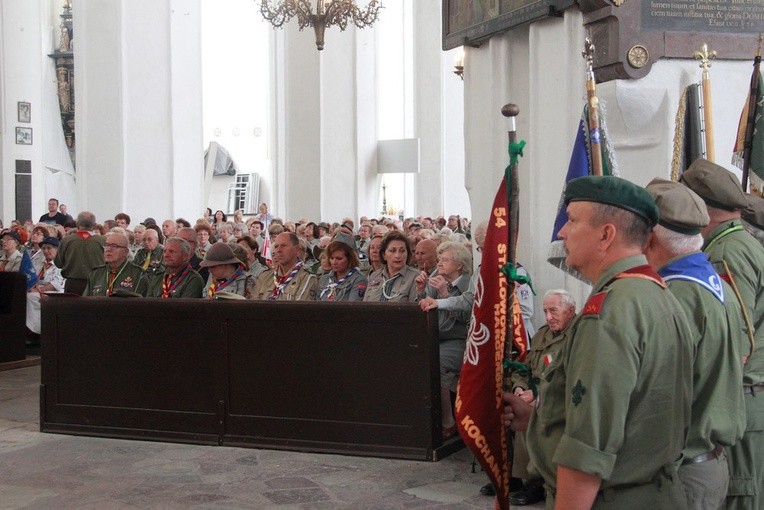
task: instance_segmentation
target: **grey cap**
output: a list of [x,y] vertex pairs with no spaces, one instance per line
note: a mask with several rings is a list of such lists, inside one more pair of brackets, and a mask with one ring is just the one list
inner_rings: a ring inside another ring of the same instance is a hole
[[742,210],[749,206],[739,180],[733,173],[718,165],[702,158],[697,158],[680,177],[680,181],[700,196],[707,205],[718,209],[733,210]]
[[343,243],[351,247],[352,250],[356,250],[357,248],[355,241],[353,237],[343,232],[338,232],[336,236],[334,237],[333,241]]
[[205,254],[204,260],[201,260],[200,267],[209,267],[228,264],[236,265],[240,265],[241,261],[237,258],[229,245],[222,242],[217,242],[210,247],[210,248]]

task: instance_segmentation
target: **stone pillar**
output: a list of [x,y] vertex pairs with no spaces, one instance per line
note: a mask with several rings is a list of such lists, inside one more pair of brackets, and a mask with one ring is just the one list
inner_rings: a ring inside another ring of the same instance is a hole
[[81,207],[92,210],[101,221],[123,210],[132,215],[136,224],[149,214],[159,220],[181,216],[197,218],[201,207],[203,166],[200,37],[200,0],[139,0],[125,3],[75,1],[75,61],[78,98],[77,124],[80,135],[77,156],[78,190]]

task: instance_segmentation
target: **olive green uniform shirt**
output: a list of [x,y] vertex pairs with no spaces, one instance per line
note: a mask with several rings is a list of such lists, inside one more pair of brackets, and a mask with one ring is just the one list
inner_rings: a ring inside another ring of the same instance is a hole
[[[546,366],[558,358],[562,345],[569,336],[571,321],[566,328],[556,334],[546,325],[542,326],[533,337],[531,343],[531,347],[526,357],[525,364],[531,369],[532,377],[539,382]],[[513,389],[519,387],[525,390],[529,390],[529,382],[526,376],[521,375],[514,371],[511,377]],[[547,356],[548,363],[544,360]]]
[[86,240],[75,234],[68,234],[60,241],[60,245],[54,261],[55,265],[61,269],[61,273],[64,278],[70,278],[84,280],[88,278],[90,272],[95,268],[104,264],[104,250],[105,236],[93,235]]
[[[726,274],[722,261],[726,262],[732,274],[732,278],[740,293],[753,326],[756,349],[744,367],[743,384],[748,386],[764,383],[764,248],[748,233],[744,231],[740,220],[726,221],[708,233],[703,250],[721,276]],[[747,356],[750,351],[750,343],[742,350],[742,355]]]
[[[180,284],[171,291],[168,298],[201,298],[203,293],[205,283],[197,271],[192,269]],[[156,276],[150,279],[148,287],[147,297],[154,297],[161,298],[163,293],[163,287],[162,283],[166,272]]]
[[[280,294],[274,299],[277,301],[300,300],[315,300],[316,298],[318,283],[318,277],[308,272],[304,265],[303,265],[292,280],[288,283]],[[267,300],[271,298],[275,285],[274,279],[275,267],[262,272],[258,278],[254,289],[252,299],[263,300]]]
[[[527,431],[528,449],[532,463],[544,479],[547,489],[555,492],[557,464],[601,477],[601,489],[611,489],[608,494],[626,487],[641,486],[656,503],[651,508],[672,508],[673,502],[661,499],[676,496],[667,490],[661,493],[655,480],[677,476],[673,462],[680,457],[689,423],[692,392],[692,337],[681,307],[669,290],[644,277],[615,278],[622,272],[647,263],[643,255],[623,258],[605,269],[594,286],[589,300],[570,327],[571,340],[563,343],[559,356],[544,370],[539,397]],[[617,508],[644,508],[645,501],[627,500],[616,502]],[[599,508],[601,499],[597,498],[593,508]]]
[[397,274],[390,290],[388,291],[384,288],[390,279],[387,266],[383,266],[380,270],[372,272],[368,278],[368,286],[363,301],[368,302],[416,302],[418,297],[418,293],[416,288],[415,279],[419,275],[419,271],[410,266],[406,265]]
[[163,245],[159,245],[149,253],[143,248],[139,249],[136,253],[132,263],[134,263],[143,269],[144,265],[146,265],[146,259],[150,258],[147,267],[143,270],[150,276],[157,276],[163,274],[165,270],[165,268],[162,262],[163,252]]
[[683,454],[684,458],[690,458],[712,451],[717,445],[730,446],[742,437],[745,427],[745,412],[742,389],[742,359],[740,355],[741,347],[747,344],[741,312],[731,287],[722,281],[725,303],[721,302],[699,284],[680,279],[670,279],[666,284],[682,306],[686,314],[694,342],[695,356],[693,367],[693,396],[691,424]]
[[[141,268],[126,259],[125,261],[116,272],[116,276],[111,287],[111,294],[120,290],[139,294],[145,297],[148,289],[148,278]],[[87,281],[87,286],[82,296],[105,296],[109,295],[109,277],[110,269],[108,265],[102,265],[92,270],[88,276]]]

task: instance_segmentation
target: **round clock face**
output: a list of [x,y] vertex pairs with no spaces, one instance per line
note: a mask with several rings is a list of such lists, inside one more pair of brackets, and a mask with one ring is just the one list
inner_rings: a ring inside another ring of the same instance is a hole
[[627,56],[628,61],[631,66],[635,68],[639,68],[644,67],[648,63],[649,59],[649,55],[648,51],[644,46],[640,45],[636,45],[629,49]]

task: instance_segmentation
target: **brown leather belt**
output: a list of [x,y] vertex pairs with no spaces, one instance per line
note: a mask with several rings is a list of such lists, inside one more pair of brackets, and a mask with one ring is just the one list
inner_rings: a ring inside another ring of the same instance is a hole
[[764,391],[764,384],[758,384],[754,385],[748,386],[743,386],[743,390],[744,394],[749,394],[753,395],[760,392]]
[[694,457],[683,460],[682,465],[686,465],[696,463],[700,463],[715,459],[719,457],[722,453],[724,451],[722,446],[717,445],[714,450],[704,453]]

